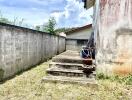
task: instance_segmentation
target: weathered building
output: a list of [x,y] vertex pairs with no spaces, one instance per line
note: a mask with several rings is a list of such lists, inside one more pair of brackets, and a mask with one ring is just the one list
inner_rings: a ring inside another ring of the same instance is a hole
[[87,44],[88,40],[89,39],[92,32],[92,24],[88,24],[90,25],[81,26],[83,27],[76,28],[67,32],[66,33],[66,50],[78,50],[82,49],[82,46],[85,46]]
[[93,26],[95,35],[95,39],[97,51],[96,57],[97,67],[100,71],[102,71],[106,73],[113,72],[111,73],[121,74],[125,74],[132,73],[132,0],[84,0],[85,2],[85,7],[88,8],[92,6],[94,6],[94,15]]

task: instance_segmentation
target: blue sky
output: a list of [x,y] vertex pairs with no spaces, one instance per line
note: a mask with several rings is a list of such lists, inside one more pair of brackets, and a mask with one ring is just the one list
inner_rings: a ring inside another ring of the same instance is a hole
[[82,1],[81,3],[81,0],[0,0],[0,9],[3,15],[13,21],[14,17],[18,17],[18,19],[20,19],[24,18],[26,23],[33,26],[38,25],[42,25],[42,24],[47,22],[49,18],[49,17],[53,17],[56,19],[57,23],[57,27],[71,27],[82,26],[87,24],[92,23],[92,19],[91,19],[90,15],[92,15],[93,10],[92,8],[88,10],[84,9],[83,6],[84,5]]

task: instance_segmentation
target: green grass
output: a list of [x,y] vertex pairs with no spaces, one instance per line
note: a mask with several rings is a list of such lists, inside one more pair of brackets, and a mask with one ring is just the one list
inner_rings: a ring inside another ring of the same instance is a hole
[[127,85],[113,80],[112,82],[110,79],[99,79],[98,82],[99,85],[98,88],[93,88],[91,87],[72,84],[51,83],[41,83],[41,79],[45,76],[45,69],[48,68],[48,63],[50,62],[46,62],[34,68],[19,75],[14,78],[9,80],[2,84],[0,84],[0,100],[132,100],[132,87],[131,85]]
[[122,84],[131,85],[132,85],[132,74],[124,76],[113,75],[109,76],[102,73],[97,73],[97,79],[100,80],[110,80],[112,82],[117,82]]

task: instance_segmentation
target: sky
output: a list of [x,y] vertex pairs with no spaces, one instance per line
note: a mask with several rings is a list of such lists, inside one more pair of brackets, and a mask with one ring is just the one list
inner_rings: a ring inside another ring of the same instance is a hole
[[8,18],[9,20],[13,20],[16,16],[18,19],[22,19],[23,18],[25,23],[32,26],[41,25],[47,22],[50,17],[54,17],[56,21],[57,25],[56,27],[77,27],[86,25],[92,23],[92,19],[91,16],[93,13],[93,8],[87,9],[89,10],[84,9],[84,3],[79,0],[0,0],[0,9],[4,17]]

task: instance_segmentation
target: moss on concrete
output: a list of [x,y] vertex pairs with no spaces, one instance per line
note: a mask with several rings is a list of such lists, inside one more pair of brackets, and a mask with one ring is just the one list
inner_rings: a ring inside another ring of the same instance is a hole
[[0,69],[0,80],[2,80],[4,75],[4,70],[2,69]]

